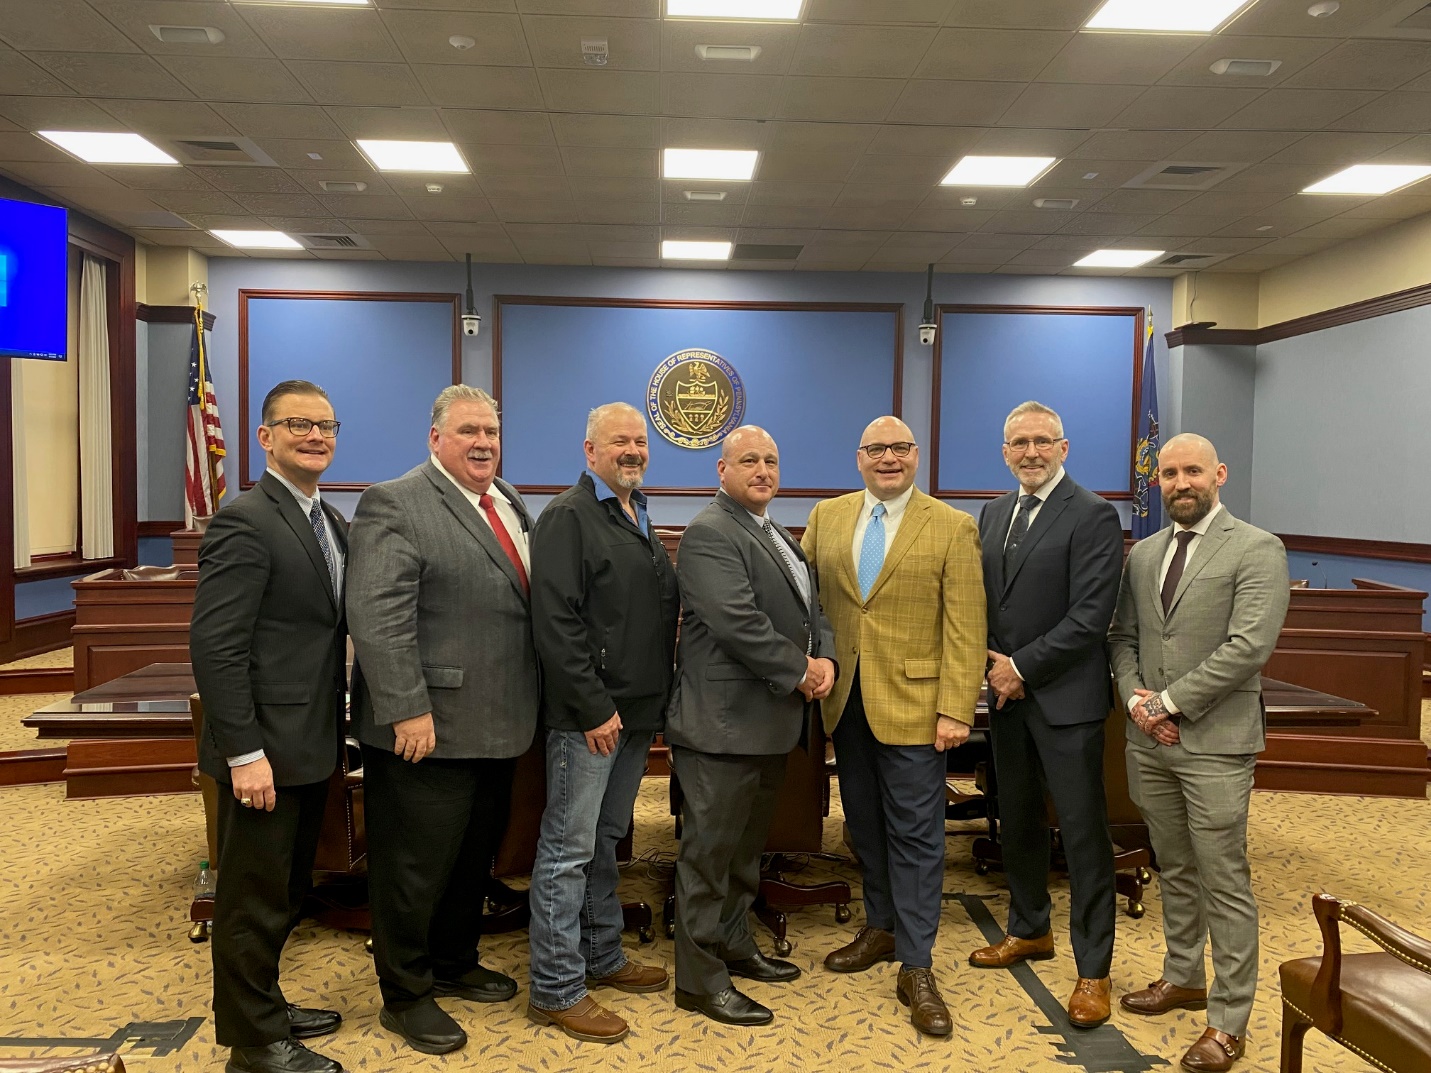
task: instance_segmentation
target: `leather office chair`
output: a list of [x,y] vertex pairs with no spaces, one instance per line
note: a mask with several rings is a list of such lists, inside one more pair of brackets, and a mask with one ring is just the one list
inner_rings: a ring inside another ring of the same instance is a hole
[[0,1059],[0,1073],[124,1073],[126,1067],[122,1059],[116,1054],[101,1053],[81,1056],[30,1058],[10,1058]]
[[[1281,1073],[1301,1073],[1304,1036],[1312,1026],[1386,1073],[1422,1073],[1431,1068],[1431,943],[1357,904],[1319,893],[1313,900],[1314,914],[1323,937],[1323,955],[1284,962],[1280,967],[1283,1001]],[[1339,923],[1346,923],[1381,947],[1380,952],[1342,954]]]

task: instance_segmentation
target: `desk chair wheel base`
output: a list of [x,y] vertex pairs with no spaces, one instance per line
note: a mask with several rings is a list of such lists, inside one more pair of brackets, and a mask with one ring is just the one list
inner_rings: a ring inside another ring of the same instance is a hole
[[849,922],[852,915],[849,906],[841,904],[835,906],[835,919],[838,924],[845,924]]
[[373,939],[369,936],[364,942],[364,950],[370,957],[373,953]]
[[1142,902],[1129,900],[1126,911],[1131,918],[1140,919],[1146,914],[1146,907]]
[[989,875],[990,867],[988,862],[982,859],[975,862],[975,871],[977,876],[984,876]]
[[189,940],[193,943],[203,943],[210,939],[212,931],[212,921],[196,921],[192,923],[188,933]]
[[1152,873],[1146,866],[1140,866],[1137,871],[1137,879],[1144,887],[1152,885]]
[[654,931],[650,926],[638,929],[638,941],[642,944],[651,944],[654,940]]

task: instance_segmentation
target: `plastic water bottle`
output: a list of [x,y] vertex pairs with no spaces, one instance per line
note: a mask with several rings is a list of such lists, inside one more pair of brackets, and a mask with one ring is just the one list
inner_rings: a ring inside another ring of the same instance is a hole
[[199,871],[194,882],[193,895],[194,900],[214,900],[216,892],[216,877],[209,867],[209,862],[205,860],[201,862]]

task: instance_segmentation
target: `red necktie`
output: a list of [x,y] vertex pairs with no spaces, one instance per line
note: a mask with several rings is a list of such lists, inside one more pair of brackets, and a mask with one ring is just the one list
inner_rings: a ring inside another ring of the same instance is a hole
[[479,498],[479,504],[484,511],[498,541],[514,567],[521,583],[524,593],[529,592],[529,581],[520,556],[511,536],[496,512],[493,499],[490,494],[482,494]]

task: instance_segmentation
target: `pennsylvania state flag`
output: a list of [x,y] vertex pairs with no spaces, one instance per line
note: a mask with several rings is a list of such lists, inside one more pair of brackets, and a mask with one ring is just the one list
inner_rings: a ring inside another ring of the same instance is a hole
[[1146,344],[1141,377],[1138,430],[1134,463],[1134,497],[1130,532],[1134,539],[1141,539],[1157,532],[1163,527],[1162,503],[1157,474],[1157,456],[1160,445],[1155,369],[1153,319],[1150,309],[1147,318]]

